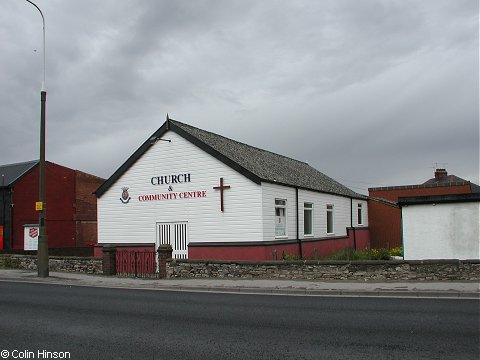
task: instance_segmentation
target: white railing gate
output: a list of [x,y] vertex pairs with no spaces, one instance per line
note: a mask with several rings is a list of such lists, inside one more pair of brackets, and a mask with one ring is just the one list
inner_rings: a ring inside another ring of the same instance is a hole
[[172,257],[175,259],[188,259],[188,241],[187,222],[180,222],[178,223],[157,223],[157,229],[158,233],[157,238],[157,249],[159,244],[171,244],[173,252]]

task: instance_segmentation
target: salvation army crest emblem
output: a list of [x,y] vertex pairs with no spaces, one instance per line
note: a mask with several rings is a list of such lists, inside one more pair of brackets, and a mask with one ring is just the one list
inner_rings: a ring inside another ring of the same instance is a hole
[[126,187],[122,187],[122,192],[121,199],[120,197],[121,202],[125,204],[129,202],[131,198],[129,195],[128,190],[130,188]]
[[29,236],[32,238],[36,238],[38,235],[38,228],[30,228],[29,231]]

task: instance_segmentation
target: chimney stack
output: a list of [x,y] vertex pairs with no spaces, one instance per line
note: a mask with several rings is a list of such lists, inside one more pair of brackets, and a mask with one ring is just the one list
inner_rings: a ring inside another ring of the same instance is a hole
[[435,180],[437,181],[441,181],[447,178],[447,173],[446,169],[442,168],[438,168],[440,169],[436,169],[435,174]]

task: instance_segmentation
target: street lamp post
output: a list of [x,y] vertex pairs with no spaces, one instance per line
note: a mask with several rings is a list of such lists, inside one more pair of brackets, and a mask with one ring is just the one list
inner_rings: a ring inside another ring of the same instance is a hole
[[41,86],[41,108],[40,131],[40,148],[39,171],[39,200],[35,206],[39,213],[39,227],[38,242],[37,263],[38,277],[49,277],[48,241],[46,229],[45,214],[45,119],[46,95],[45,77],[46,77],[45,54],[45,21],[43,13],[37,5],[29,0],[25,0],[34,6],[41,14],[43,25],[43,46],[42,50],[43,64],[43,78]]

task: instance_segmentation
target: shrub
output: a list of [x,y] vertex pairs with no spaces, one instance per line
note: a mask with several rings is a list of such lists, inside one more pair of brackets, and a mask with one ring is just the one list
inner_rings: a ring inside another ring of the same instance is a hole
[[9,269],[13,268],[13,262],[11,256],[7,255],[5,255],[0,258],[2,258],[0,262],[2,270],[3,269]]
[[323,259],[330,260],[347,260],[347,254],[344,250],[339,252],[338,252],[332,255],[326,257]]
[[361,250],[345,249],[341,251],[327,257],[324,259],[331,260],[368,260],[369,258],[368,251],[366,250]]
[[[389,260],[391,256],[401,256],[402,254],[401,248],[395,248],[390,251],[384,248],[376,249],[369,249],[361,250],[345,249],[323,259],[330,260]],[[396,254],[400,251],[400,255],[393,255],[391,251],[395,250],[394,253]]]
[[287,253],[284,251],[283,250],[282,255],[283,260],[290,261],[296,261],[301,260],[301,257],[298,255],[293,254],[289,253]]
[[[326,257],[322,257],[323,260],[345,261],[354,260],[390,260],[391,256],[403,256],[402,247],[397,247],[389,250],[384,248],[377,249],[375,248],[368,250],[369,249],[359,250],[354,250],[350,248],[346,248],[336,253]],[[282,253],[282,259],[288,261],[293,261],[302,260],[298,255],[287,253],[284,250]],[[309,256],[304,257],[304,260],[317,260],[319,255],[313,254]]]
[[396,247],[391,249],[390,250],[390,255],[393,256],[403,256],[403,251],[402,247]]
[[375,260],[390,260],[390,251],[386,249],[382,248],[378,250],[378,252],[377,256]]

